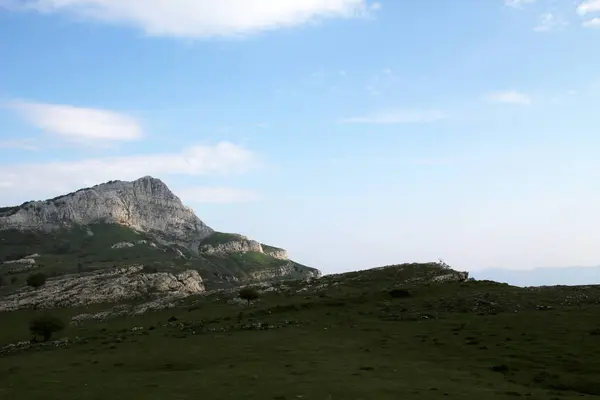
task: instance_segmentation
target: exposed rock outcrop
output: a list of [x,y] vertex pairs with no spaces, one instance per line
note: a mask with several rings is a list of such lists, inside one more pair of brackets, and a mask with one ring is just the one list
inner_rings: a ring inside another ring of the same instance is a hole
[[115,223],[127,226],[139,231],[153,234],[165,242],[198,243],[214,231],[202,222],[189,207],[184,206],[181,201],[161,180],[147,176],[131,182],[112,181],[49,200],[31,202],[0,212],[0,229],[37,230],[50,231],[76,224],[85,225],[98,222]]
[[286,250],[266,245],[250,239],[245,236],[230,234],[223,234],[230,239],[219,243],[212,243],[209,236],[209,243],[201,243],[199,247],[200,253],[208,255],[225,256],[232,253],[238,253],[255,252],[262,253],[281,260],[288,260],[288,254]]
[[36,263],[35,259],[33,258],[25,258],[21,259],[8,261],[6,261],[2,264],[7,265],[12,265],[16,264],[25,265],[32,265]]
[[200,276],[197,271],[189,270],[176,275],[168,273],[157,273],[147,274],[143,273],[143,266],[132,266],[128,267],[101,271],[80,276],[68,275],[48,280],[45,285],[37,289],[25,288],[0,300],[0,311],[10,311],[25,308],[34,308],[38,309],[80,306],[88,304],[120,301],[130,299],[167,296],[172,299],[205,292],[204,285]]
[[267,269],[255,271],[251,272],[248,277],[248,281],[261,281],[276,280],[285,277],[291,276],[301,268],[303,268],[303,278],[318,278],[321,276],[321,272],[315,269],[308,269],[295,263],[290,261],[284,265],[274,268]]
[[199,249],[201,253],[209,255],[216,255],[223,256],[231,253],[250,252],[258,252],[263,253],[262,247],[260,243],[256,241],[243,238],[243,239],[212,245],[214,244],[209,244],[201,245]]

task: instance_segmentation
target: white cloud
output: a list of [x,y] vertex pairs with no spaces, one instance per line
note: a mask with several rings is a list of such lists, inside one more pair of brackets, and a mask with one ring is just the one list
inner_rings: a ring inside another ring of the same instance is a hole
[[[247,172],[259,166],[260,162],[257,156],[249,150],[228,142],[222,142],[212,146],[202,145],[190,147],[179,153],[169,153],[86,159],[74,161],[62,161],[0,166],[0,182],[4,182],[0,190],[0,203],[13,204],[26,200],[47,198],[88,186],[111,180],[133,180],[146,175],[161,177],[167,175],[185,175],[190,176],[239,174]],[[2,187],[12,187],[12,190],[3,190]]]
[[35,144],[35,140],[30,138],[26,138],[28,139],[24,139],[10,140],[0,141],[0,149],[18,149],[32,151],[38,151],[39,147]]
[[176,194],[181,198],[184,203],[216,203],[220,204],[237,203],[244,203],[257,201],[260,199],[260,195],[255,190],[225,187],[190,187],[178,190]]
[[519,8],[527,4],[531,4],[535,2],[537,0],[505,0],[505,4],[510,7]]
[[600,18],[593,18],[593,19],[585,21],[584,21],[582,25],[587,28],[600,28]]
[[384,124],[422,123],[434,122],[448,117],[443,112],[436,110],[389,110],[364,116],[352,117],[344,119],[341,122],[350,123]]
[[563,18],[552,13],[543,13],[539,18],[538,24],[534,27],[534,31],[540,32],[544,32],[556,29],[562,28],[568,25],[567,21],[563,19]]
[[98,109],[77,107],[69,105],[40,103],[20,101],[14,101],[7,105],[19,112],[27,121],[46,132],[58,135],[68,140],[81,142],[90,141],[129,141],[136,140],[142,137],[142,130],[137,120],[130,116],[112,111]]
[[321,18],[345,18],[366,15],[382,6],[378,3],[370,3],[370,0],[30,0],[24,3],[20,0],[3,0],[15,9],[30,10],[47,13],[61,12],[101,22],[132,26],[141,29],[149,35],[202,38],[200,37],[242,35],[273,29],[295,26],[315,21]]
[[512,90],[506,91],[495,92],[488,95],[487,98],[490,101],[500,103],[519,105],[523,105],[523,106],[532,104],[532,99],[528,95]]
[[585,15],[589,13],[600,13],[600,0],[586,0],[581,3],[577,8],[577,12],[581,15]]

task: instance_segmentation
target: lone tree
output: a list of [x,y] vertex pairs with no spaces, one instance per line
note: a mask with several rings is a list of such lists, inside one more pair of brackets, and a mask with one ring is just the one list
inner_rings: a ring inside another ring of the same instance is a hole
[[45,342],[51,339],[53,333],[63,330],[65,327],[65,323],[60,319],[53,316],[48,315],[44,316],[40,316],[33,319],[29,322],[29,329],[34,337],[34,342],[38,336],[42,337],[44,342]]
[[42,286],[46,283],[47,277],[47,276],[41,273],[37,273],[29,276],[28,277],[26,281],[27,285],[32,287],[36,289]]
[[258,299],[260,296],[257,290],[253,288],[249,287],[244,287],[246,288],[242,288],[239,292],[239,297],[244,300],[246,300],[249,304],[254,300]]

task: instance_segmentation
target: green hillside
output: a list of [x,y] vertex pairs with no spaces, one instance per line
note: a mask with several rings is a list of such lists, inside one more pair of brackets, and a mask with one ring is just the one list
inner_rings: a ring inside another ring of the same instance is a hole
[[[35,258],[38,267],[35,272],[42,272],[50,276],[79,272],[87,272],[99,269],[135,264],[142,264],[159,271],[178,271],[186,269],[194,269],[199,271],[208,287],[217,287],[234,283],[234,279],[243,280],[248,278],[250,273],[279,267],[289,262],[259,253],[241,253],[224,256],[209,256],[199,255],[189,249],[174,245],[161,245],[145,234],[117,224],[104,224],[100,223],[83,226],[74,226],[49,233],[28,231],[6,230],[0,231],[0,261],[16,260],[35,254],[40,256]],[[0,275],[8,286],[21,286],[30,271],[20,273],[8,272],[14,265],[0,265]],[[240,235],[216,233],[202,243],[220,243],[241,237]],[[314,270],[293,262],[295,274],[291,277],[301,277],[303,272]],[[133,247],[112,248],[114,245],[123,242],[134,243]]]
[[[434,277],[452,272],[433,264],[413,264],[325,277],[308,283],[303,281],[276,284],[251,305],[231,304],[237,292],[220,292],[186,299],[176,308],[142,315],[70,326],[58,336],[70,338],[68,344],[35,347],[24,351],[0,350],[0,398],[21,399],[181,399],[284,399],[397,400],[472,399],[489,400],[510,399],[555,400],[596,399],[600,396],[600,320],[600,287],[553,287],[524,289],[488,281],[436,282]],[[0,346],[30,338],[26,324],[37,312],[27,310],[0,314]],[[97,312],[108,306],[96,306],[90,308],[57,310],[52,313],[65,319],[83,312]]]

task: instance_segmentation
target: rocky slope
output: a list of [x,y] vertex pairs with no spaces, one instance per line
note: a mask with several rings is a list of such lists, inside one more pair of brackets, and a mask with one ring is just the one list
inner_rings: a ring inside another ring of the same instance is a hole
[[97,303],[114,302],[132,299],[144,299],[160,297],[166,297],[174,299],[201,293],[205,291],[202,279],[197,271],[191,270],[177,274],[163,273],[144,273],[142,265],[101,271],[79,276],[67,275],[47,281],[45,285],[37,289],[27,287],[3,298],[0,302],[0,311],[11,311],[24,308],[46,309],[48,308],[80,306]]

